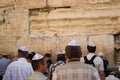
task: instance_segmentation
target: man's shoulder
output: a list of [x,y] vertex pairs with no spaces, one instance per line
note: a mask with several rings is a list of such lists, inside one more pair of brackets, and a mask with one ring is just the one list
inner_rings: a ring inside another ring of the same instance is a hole
[[14,65],[14,67],[17,63],[17,61],[13,61],[15,62],[12,62],[8,65],[10,66]]
[[82,68],[86,69],[90,68],[88,69],[92,69],[94,68],[90,65],[83,63],[79,62],[81,61],[76,61],[74,62],[70,62],[65,64],[58,67],[57,68],[56,70],[61,70],[65,69],[63,70],[68,69],[82,69]]
[[98,61],[102,61],[103,63],[103,59],[98,56],[96,56],[95,60]]
[[89,57],[91,57],[89,56],[94,57],[95,55],[95,60],[102,61],[102,58],[101,58],[95,54],[93,53],[89,53],[89,54],[85,56]]
[[30,80],[39,80],[37,79],[42,80],[46,80],[48,78],[45,76],[40,72],[35,72],[27,79]]

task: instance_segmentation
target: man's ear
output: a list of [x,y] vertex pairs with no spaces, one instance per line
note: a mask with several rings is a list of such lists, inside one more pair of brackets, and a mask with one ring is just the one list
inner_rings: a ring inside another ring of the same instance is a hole
[[68,59],[67,55],[65,53],[65,59]]
[[65,53],[65,58],[68,62],[69,60],[69,59]]

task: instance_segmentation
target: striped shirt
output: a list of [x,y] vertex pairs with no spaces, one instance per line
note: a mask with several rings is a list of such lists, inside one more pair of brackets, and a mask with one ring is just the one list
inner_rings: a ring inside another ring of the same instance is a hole
[[[54,73],[53,72],[53,76],[52,80],[97,80],[101,80],[99,79],[101,78],[97,79],[96,78],[94,74],[94,70],[92,66],[87,64],[81,63],[78,61],[74,61],[67,63],[64,65],[57,67]],[[97,76],[99,77],[98,74]]]
[[52,74],[54,72],[57,67],[65,64],[63,61],[59,61],[53,65],[52,68]]

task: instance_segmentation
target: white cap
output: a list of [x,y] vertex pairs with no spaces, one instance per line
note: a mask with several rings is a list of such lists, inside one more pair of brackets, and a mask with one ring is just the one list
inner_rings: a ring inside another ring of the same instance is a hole
[[88,46],[92,47],[96,47],[96,45],[94,43],[90,42],[89,42]]
[[5,53],[1,54],[4,55],[8,55]]
[[73,40],[66,45],[68,46],[80,46],[78,42],[74,40]]
[[38,60],[43,58],[43,56],[37,53],[36,53],[32,59],[33,60]]
[[59,54],[65,54],[65,51],[61,51],[63,52],[57,52],[57,56]]
[[104,55],[101,51],[100,53],[99,51],[98,56],[103,56]]
[[19,49],[23,51],[28,51],[28,48],[25,46],[21,46]]

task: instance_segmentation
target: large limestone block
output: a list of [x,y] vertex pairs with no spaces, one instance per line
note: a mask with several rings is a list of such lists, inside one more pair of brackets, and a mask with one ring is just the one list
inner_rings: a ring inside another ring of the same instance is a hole
[[94,4],[105,3],[109,3],[113,1],[111,0],[89,0],[89,4]]
[[52,51],[53,49],[53,54],[55,52],[56,48],[56,38],[54,37],[22,37],[24,38],[19,38],[17,41],[16,49],[17,49],[21,46],[24,45],[28,47],[29,48],[29,52],[33,51],[38,52],[42,54],[46,54],[44,53],[49,52],[47,51],[51,49]]
[[82,53],[83,56],[87,54],[87,48],[86,47],[87,43],[86,45],[87,41],[86,43],[87,37],[88,36],[78,35],[72,35],[70,36],[62,36],[58,37],[57,42],[57,46],[58,44],[57,50],[61,52],[65,50],[65,48],[70,41],[75,40],[80,44],[81,48],[83,55]]
[[[58,19],[54,20],[49,20],[49,26],[56,26],[57,28],[58,25],[63,26],[67,25],[71,26],[78,25],[84,26],[87,25],[85,26],[94,25],[111,25],[109,24],[115,25],[119,25],[120,23],[118,19],[117,19],[113,21],[113,18],[95,18],[97,19],[89,18],[83,18],[79,19],[64,19],[56,20]],[[120,17],[115,17],[118,18]]]
[[29,14],[28,10],[11,10],[7,12],[6,13],[6,18],[5,16],[7,28],[6,30],[7,32],[6,31],[7,35],[8,36],[28,36],[29,29],[28,24],[29,26],[29,19],[28,21],[29,15]]
[[113,58],[114,60],[113,52],[114,54],[114,39],[113,35],[97,35],[93,36],[95,35],[89,37],[89,42],[91,42],[95,43],[96,47],[97,47],[96,52],[97,55],[98,53],[98,52],[102,51],[105,55],[107,58],[108,60],[109,58],[110,64],[113,64],[114,62]]
[[77,0],[48,0],[48,5],[51,7],[64,7],[73,6],[77,4]]
[[116,17],[120,16],[119,11],[120,13],[120,8],[114,8],[110,9],[102,9],[90,10],[86,10],[83,16],[83,17],[92,18],[99,18],[104,17],[102,18],[107,17]]
[[[52,60],[55,60],[55,57],[56,53],[55,55],[56,49],[56,37],[23,37],[25,38],[21,38],[17,40],[16,46],[16,50],[21,46],[24,45],[28,47],[29,48],[29,52],[33,52],[32,51],[42,54],[43,56],[44,54],[49,52],[49,50],[52,50],[52,55],[51,53],[52,57]],[[18,51],[14,51],[16,52]],[[16,54],[17,56],[17,53]]]
[[48,19],[52,20],[57,19],[71,19],[82,18],[84,10],[82,9],[58,9],[50,11],[49,16],[48,14]]
[[0,8],[7,7],[13,7],[15,2],[15,0],[0,0]]
[[31,9],[42,8],[46,7],[46,0],[16,0],[15,7],[17,9]]
[[0,54],[4,53],[14,55],[15,53],[14,54],[15,48],[15,41],[16,39],[12,37],[11,38],[9,37],[1,37],[0,35],[0,45],[1,43],[0,50]]
[[47,27],[47,17],[48,13],[46,12],[40,12],[42,13],[38,13],[40,14],[36,16],[31,16],[30,18],[31,26],[30,24],[31,28],[33,27],[34,28],[38,26],[41,27]]
[[48,27],[47,21],[47,17],[48,13],[46,12],[39,12],[38,10],[37,15],[31,15],[30,18],[30,28],[31,34],[29,35],[36,35],[36,36],[41,34],[41,33],[46,31]]
[[38,8],[42,8],[46,7],[47,3],[46,5],[47,0],[28,0],[29,2],[29,8],[31,9]]
[[21,9],[27,9],[29,5],[29,4],[28,0],[16,0],[15,3],[15,8],[16,10]]
[[[103,10],[103,12],[98,10],[91,10],[83,12],[85,11],[81,9],[57,9],[59,10],[55,10],[51,11],[49,15],[48,16],[48,24],[50,28],[55,28],[57,33],[58,33],[61,31],[60,35],[61,34],[64,32],[64,33],[68,33],[72,34],[70,33],[76,34],[74,33],[80,34],[85,33],[92,34],[90,33],[95,34],[110,34],[114,32],[115,33],[120,31],[119,29],[120,29],[119,27],[120,23],[119,18],[120,14],[119,16],[119,9],[116,9],[114,14],[114,11],[112,14],[112,9],[107,10]],[[60,30],[57,29],[59,28]]]
[[[50,25],[49,31],[53,31],[57,36],[63,36],[76,35],[77,34],[78,35],[82,35],[80,34],[84,35],[89,34],[87,35],[92,34],[97,34],[95,35],[102,34],[111,34],[118,33],[120,30],[119,26],[120,26],[120,25],[115,25],[113,27],[112,23],[111,25],[101,25],[103,24],[99,25],[101,24],[97,25],[83,26],[82,26],[79,24],[75,25],[71,25],[70,21],[69,24],[70,25],[59,25],[53,26],[55,25],[51,26]],[[44,32],[46,31],[44,30],[43,30]],[[59,23],[54,23],[57,24]]]
[[48,19],[54,20],[55,19],[72,19],[87,18],[97,18],[112,17],[119,17],[120,16],[119,12],[120,14],[120,8],[116,8],[112,9],[101,9],[103,10],[99,9],[94,10],[90,9],[86,10],[88,9],[84,10],[86,9],[59,9],[50,11],[50,14],[48,15]]

